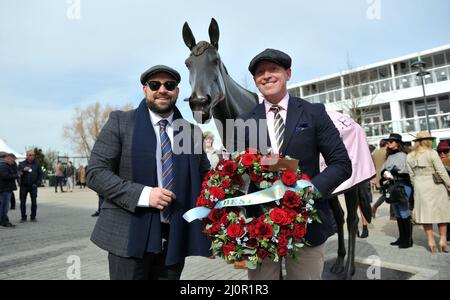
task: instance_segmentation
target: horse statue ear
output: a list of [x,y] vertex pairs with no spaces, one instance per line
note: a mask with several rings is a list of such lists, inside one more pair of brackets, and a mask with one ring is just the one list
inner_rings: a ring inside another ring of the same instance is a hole
[[213,18],[212,17],[211,22],[209,28],[209,32],[210,40],[211,44],[218,50],[219,33],[219,29],[217,21]]
[[196,44],[195,38],[187,22],[185,22],[183,28],[182,33],[184,42],[189,49],[192,50]]

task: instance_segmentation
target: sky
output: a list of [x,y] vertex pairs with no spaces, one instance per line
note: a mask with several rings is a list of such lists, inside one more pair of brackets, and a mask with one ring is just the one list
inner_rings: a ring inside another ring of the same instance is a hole
[[347,0],[343,1],[327,0],[279,0],[275,1],[259,0],[189,0],[154,1],[150,0],[1,0],[0,5],[0,135],[15,150],[23,153],[28,146],[35,146],[58,151],[62,154],[77,155],[62,135],[62,127],[69,123],[76,107],[83,108],[97,101],[117,106],[129,103],[136,107],[143,97],[139,77],[142,72],[155,64],[167,64],[181,73],[180,94],[177,106],[188,120],[193,121],[188,105],[181,100],[191,95],[187,69],[183,63],[190,53],[183,41],[181,32],[184,22],[188,22],[197,40],[209,41],[208,28],[212,17],[216,18],[220,29],[219,52],[231,76],[239,83],[254,85],[247,67],[253,57],[266,48],[276,48],[288,53],[293,59],[291,84],[347,70],[349,58],[353,67],[361,66],[449,44],[450,0]]

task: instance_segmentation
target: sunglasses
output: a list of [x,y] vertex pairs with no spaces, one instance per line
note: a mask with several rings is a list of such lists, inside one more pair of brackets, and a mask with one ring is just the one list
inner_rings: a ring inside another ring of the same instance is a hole
[[147,86],[153,91],[157,91],[160,89],[161,85],[165,85],[164,86],[167,91],[174,91],[178,84],[174,81],[167,81],[163,83],[159,81],[149,81],[148,83],[147,81]]
[[450,152],[450,150],[439,150],[437,151],[439,154],[444,153],[445,154],[449,154]]

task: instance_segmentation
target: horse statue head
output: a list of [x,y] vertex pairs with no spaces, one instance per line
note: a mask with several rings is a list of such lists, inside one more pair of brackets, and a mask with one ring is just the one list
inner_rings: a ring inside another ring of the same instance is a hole
[[[210,42],[201,41],[197,44],[193,34],[187,22],[184,24],[182,33],[184,42],[191,52],[185,62],[189,72],[189,80],[192,90],[191,96],[189,98],[189,104],[195,120],[200,123],[204,123],[214,117],[215,121],[220,121],[225,124],[226,119],[235,119],[238,115],[251,110],[257,103],[257,95],[245,89],[238,84],[230,77],[226,68],[222,61],[218,52],[219,46],[219,28],[216,20],[212,18],[209,28],[209,32]],[[221,133],[222,139],[225,133]]]

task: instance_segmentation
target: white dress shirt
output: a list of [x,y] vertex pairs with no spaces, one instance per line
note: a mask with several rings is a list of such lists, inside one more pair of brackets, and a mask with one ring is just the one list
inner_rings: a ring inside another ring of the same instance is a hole
[[[173,112],[168,118],[163,118],[159,115],[149,110],[149,116],[153,126],[155,132],[157,144],[156,149],[156,163],[158,182],[158,187],[162,187],[162,163],[161,150],[160,131],[160,127],[158,123],[160,120],[165,119],[169,122],[166,127],[166,131],[169,137],[171,143],[171,147],[173,147],[173,137],[174,133],[173,126]],[[145,187],[142,192],[139,199],[138,203],[138,207],[150,207],[149,201],[151,192],[153,187]],[[163,222],[167,223],[162,219]]]
[[[270,111],[271,108],[274,104],[271,103],[265,99],[263,100],[265,107],[267,121],[268,131],[271,144],[272,152],[276,154],[278,154],[280,150],[277,143],[274,124],[274,112]],[[283,120],[285,126],[286,126],[287,112],[288,105],[289,101],[289,94],[287,93],[283,99],[277,104],[279,108],[280,108],[279,113]]]

